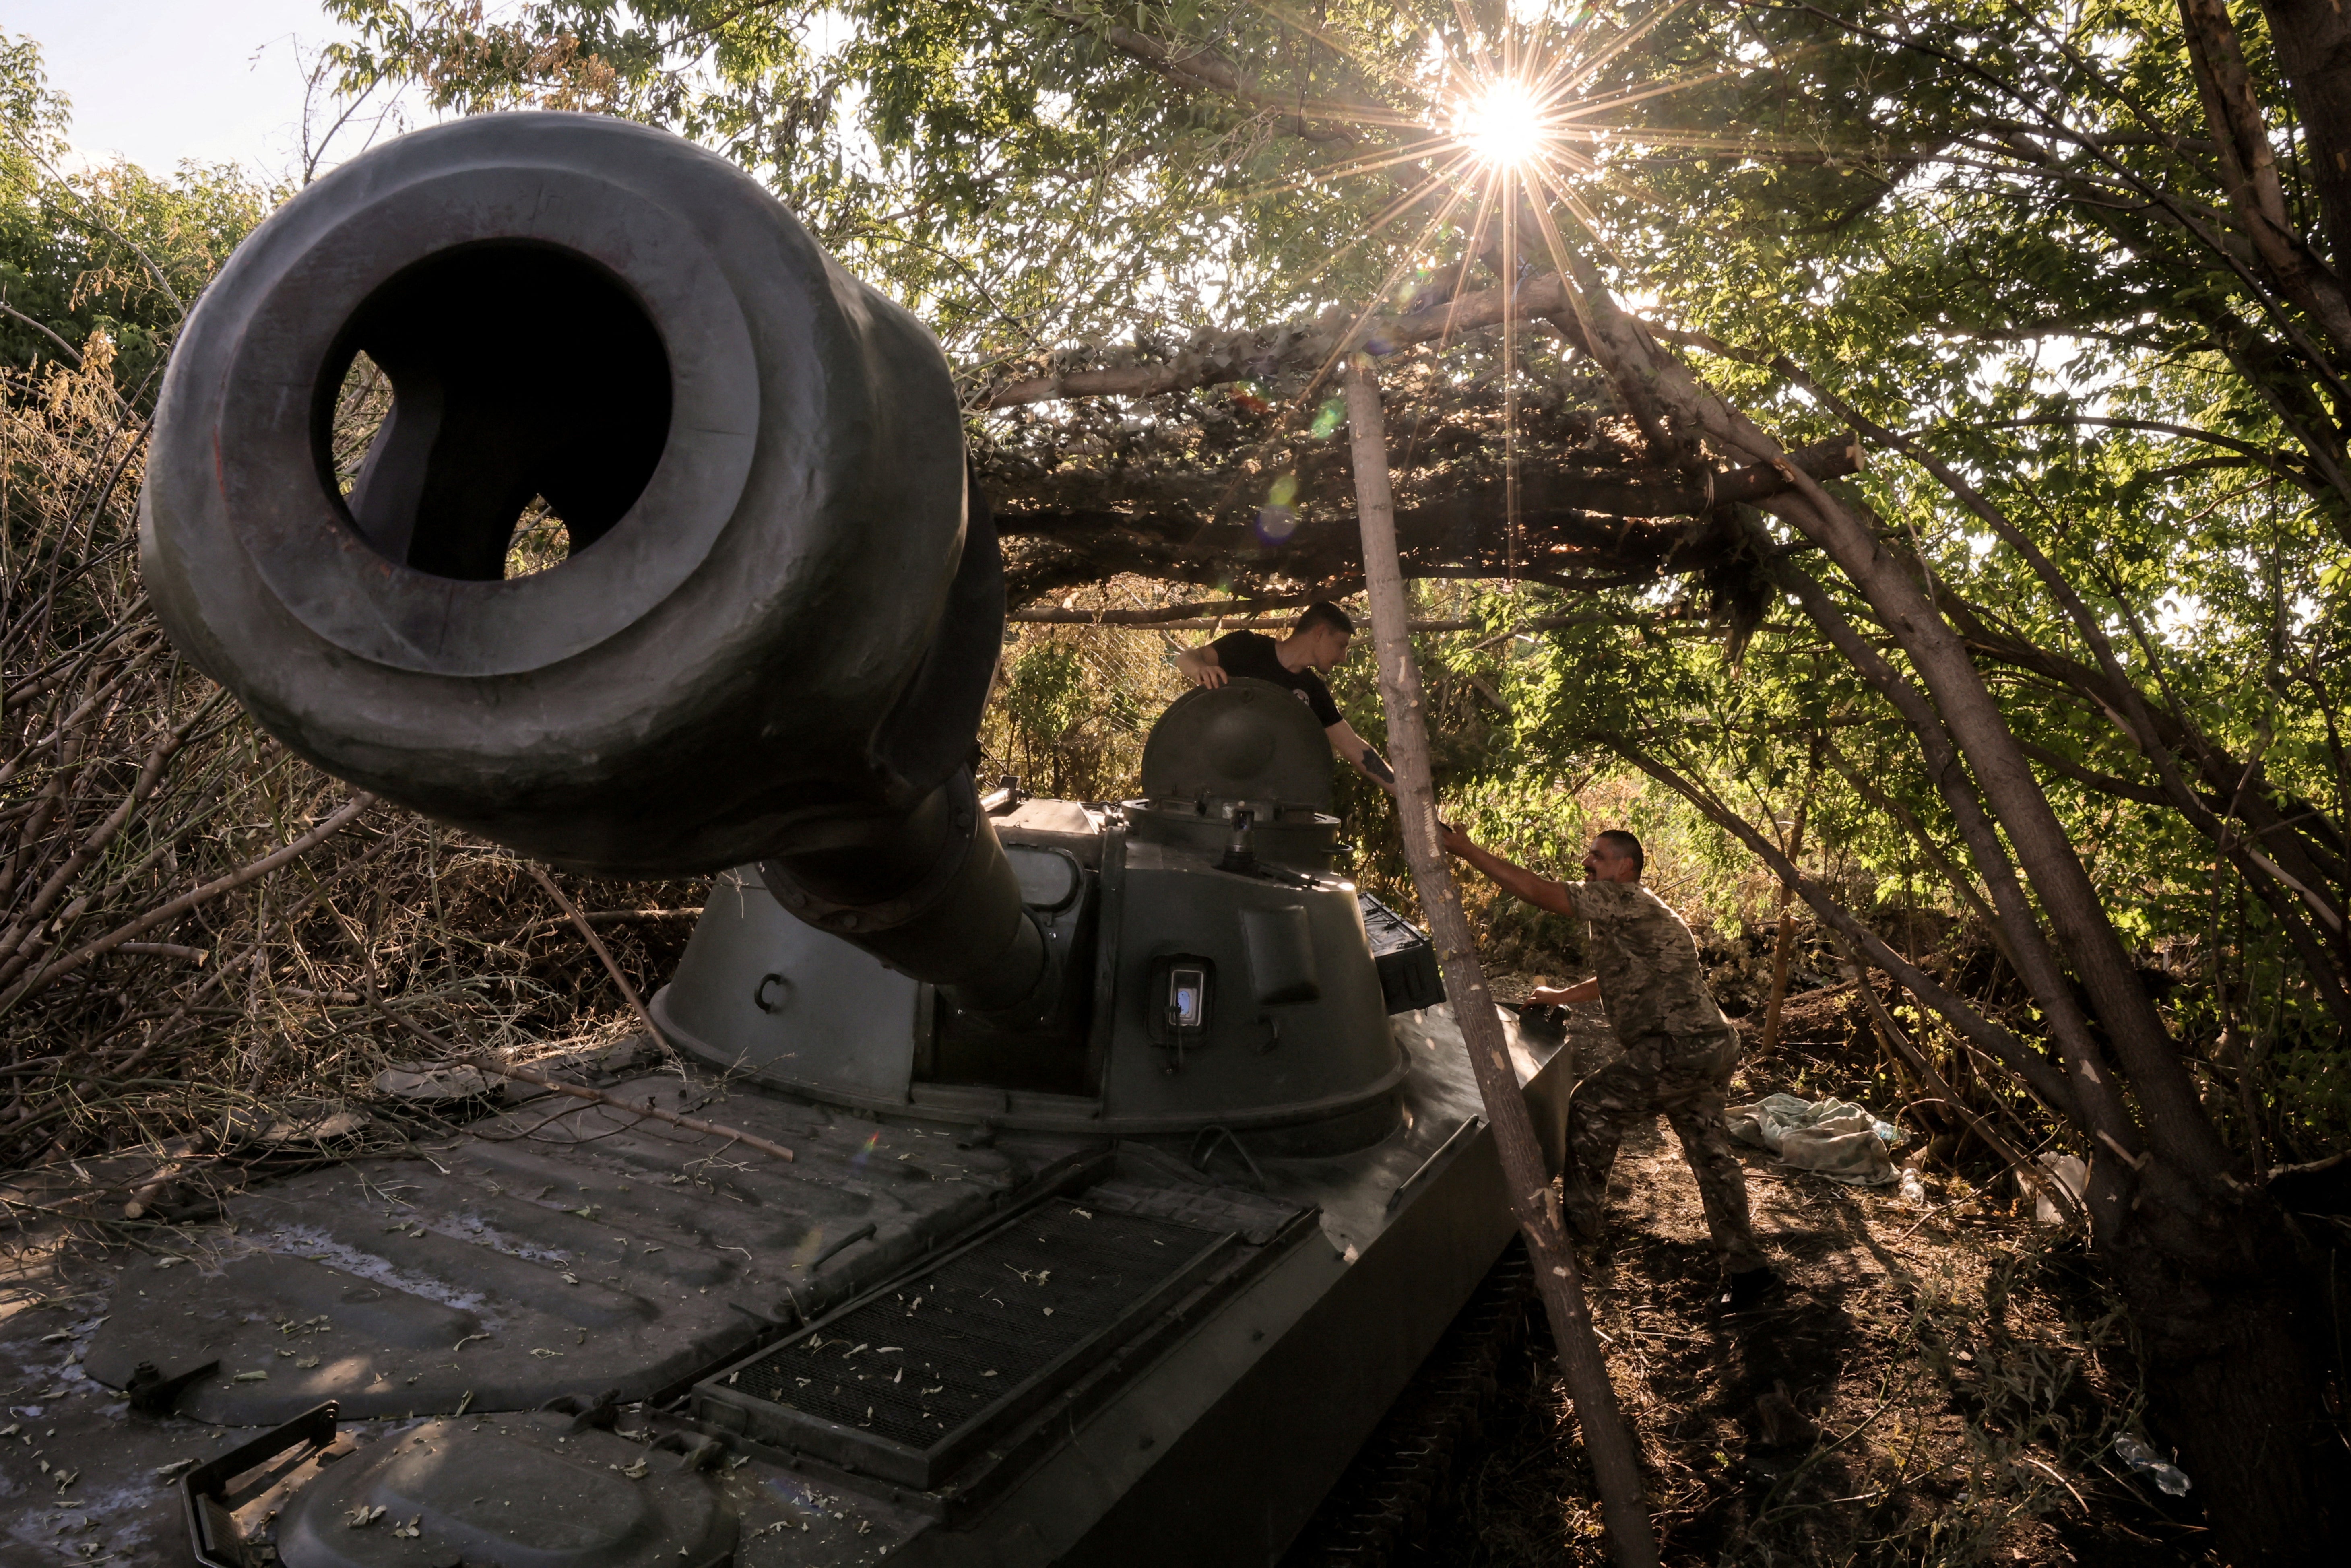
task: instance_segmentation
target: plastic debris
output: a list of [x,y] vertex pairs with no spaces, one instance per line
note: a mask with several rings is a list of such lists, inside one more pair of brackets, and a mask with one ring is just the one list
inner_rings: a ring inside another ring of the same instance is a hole
[[1735,1136],[1778,1155],[1783,1164],[1853,1186],[1885,1186],[1898,1180],[1887,1151],[1906,1139],[1899,1129],[1876,1118],[1859,1104],[1831,1099],[1811,1102],[1788,1094],[1771,1094],[1750,1104],[1728,1107],[1724,1123]]
[[[2084,1161],[2074,1155],[2043,1153],[2036,1161],[2065,1192],[2078,1209],[2086,1188],[2087,1168]],[[2052,1225],[2061,1224],[2072,1217],[2063,1212],[2048,1194],[2034,1184],[2035,1217],[2038,1223]]]
[[2116,1436],[2113,1447],[2114,1452],[2136,1472],[2148,1477],[2160,1490],[2173,1497],[2186,1496],[2190,1488],[2190,1479],[2181,1469],[2164,1461],[2143,1441],[2128,1434]]

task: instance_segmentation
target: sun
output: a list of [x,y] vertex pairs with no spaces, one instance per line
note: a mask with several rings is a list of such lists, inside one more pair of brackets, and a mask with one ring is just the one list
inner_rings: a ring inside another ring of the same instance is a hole
[[1485,87],[1468,101],[1457,118],[1455,130],[1474,157],[1495,168],[1519,167],[1532,159],[1541,149],[1545,134],[1541,105],[1524,83],[1506,78]]

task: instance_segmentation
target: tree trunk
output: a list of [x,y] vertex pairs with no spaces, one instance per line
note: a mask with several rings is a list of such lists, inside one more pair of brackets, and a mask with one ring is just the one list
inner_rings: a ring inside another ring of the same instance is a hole
[[2327,237],[2330,260],[2339,276],[2351,251],[2351,18],[2335,0],[2262,0],[2281,68],[2291,87],[2303,131],[2308,144],[2306,173],[2318,193]]
[[[1793,490],[1763,504],[1817,546],[1844,573],[1918,671],[1944,728],[1972,771],[1985,805],[2002,827],[2128,1071],[2145,1113],[2144,1134],[2158,1150],[2210,1180],[2229,1167],[2228,1155],[2203,1113],[2194,1085],[2058,819],[2042,791],[1986,683],[1929,594],[1859,517],[1803,475],[1790,474]],[[1684,363],[1666,351],[1616,304],[1589,257],[1571,253],[1568,261],[1578,273],[1570,298],[1584,333],[1623,394],[1667,410],[1683,427],[1744,458],[1770,462],[1783,449],[1745,414],[1704,389]],[[2099,1063],[2076,1056],[2068,1066],[2094,1090],[2105,1082]],[[2044,1008],[2064,1005],[2053,997],[2035,996]]]
[[1631,1434],[1624,1422],[1590,1317],[1576,1260],[1563,1235],[1552,1184],[1440,840],[1429,758],[1424,690],[1410,646],[1378,386],[1368,356],[1356,355],[1344,379],[1352,448],[1379,682],[1387,719],[1404,845],[1500,1159],[1505,1183],[1523,1234],[1600,1496],[1614,1557],[1620,1568],[1657,1568],[1658,1555]]
[[2238,1203],[2210,1216],[2189,1248],[2186,1237],[2146,1235],[2137,1224],[2095,1249],[2119,1289],[2137,1334],[2151,1400],[2150,1435],[2176,1448],[2232,1568],[2283,1568],[2340,1560],[2344,1539],[2343,1500],[2351,1483],[2339,1423],[2323,1406],[2327,1343],[2333,1332],[2318,1295],[2304,1281],[2282,1216],[2266,1194],[2249,1188]]

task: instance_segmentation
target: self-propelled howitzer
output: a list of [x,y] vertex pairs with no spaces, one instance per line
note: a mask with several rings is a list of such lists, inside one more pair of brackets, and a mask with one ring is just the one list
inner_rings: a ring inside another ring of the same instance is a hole
[[[255,232],[192,315],[163,391],[142,508],[148,588],[176,643],[291,747],[334,774],[552,864],[604,874],[714,876],[699,928],[652,1010],[664,1040],[555,1065],[606,1097],[593,1103],[421,1070],[380,1082],[477,1118],[427,1155],[370,1155],[253,1179],[227,1197],[193,1270],[116,1291],[78,1364],[139,1409],[98,1400],[52,1447],[86,1443],[89,1474],[161,1462],[157,1411],[223,1429],[179,1486],[199,1557],[319,1568],[457,1563],[580,1568],[825,1563],[1267,1563],[1278,1556],[1509,1237],[1510,1209],[1425,940],[1345,878],[1326,741],[1288,691],[1243,680],[1172,704],[1145,747],[1140,799],[1083,803],[978,790],[967,762],[1004,630],[1002,569],[943,356],[917,321],[840,269],[776,201],[721,158],[624,121],[549,114],[482,117],[401,138],[315,183]],[[1565,1065],[1513,1037],[1539,1124],[1558,1138]],[[569,554],[512,576],[519,521],[559,517]],[[381,423],[350,444],[356,365],[390,383]],[[648,1105],[790,1148],[792,1161],[633,1112]]]

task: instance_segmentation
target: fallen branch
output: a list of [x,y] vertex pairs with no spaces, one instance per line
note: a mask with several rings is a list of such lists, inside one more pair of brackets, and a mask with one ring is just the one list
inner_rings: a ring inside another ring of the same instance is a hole
[[1300,607],[1312,601],[1313,593],[1299,593],[1266,599],[1210,601],[1141,609],[1091,611],[1051,609],[1018,609],[1008,612],[1008,621],[1030,623],[1121,626],[1150,626],[1207,617],[1254,616],[1269,611]]
[[648,1117],[700,1134],[720,1136],[789,1163],[796,1158],[791,1149],[733,1127],[663,1110],[647,1102],[634,1103],[610,1093],[559,1081],[528,1068],[505,1064],[486,1056],[462,1056],[455,1058],[452,1064],[470,1068],[482,1073],[518,1080],[569,1096],[610,1106],[634,1115]]
[[653,1040],[674,1050],[601,938],[595,933],[588,918],[537,863],[528,863],[528,870],[574,922]]
[[124,954],[172,957],[190,961],[201,967],[208,960],[211,949],[176,944],[131,941],[120,944],[115,950]]
[[[679,908],[651,908],[587,911],[584,917],[591,925],[605,925],[644,924],[662,924],[698,920],[703,912],[701,905]],[[545,927],[560,923],[566,916],[559,915],[538,917],[525,924],[505,941],[509,943],[520,941]]]

